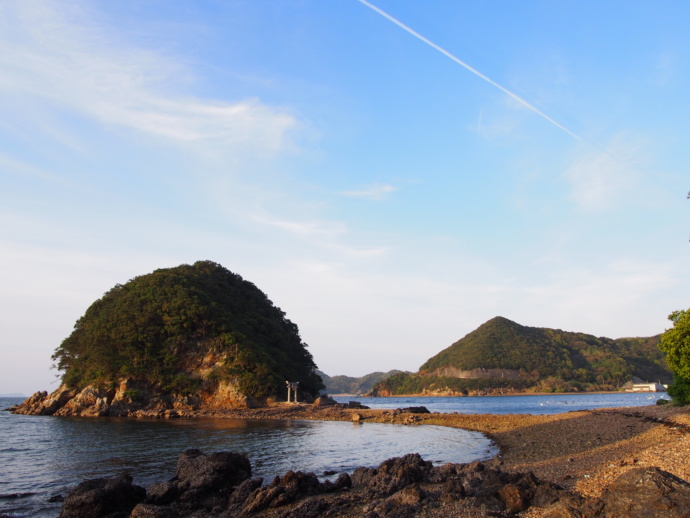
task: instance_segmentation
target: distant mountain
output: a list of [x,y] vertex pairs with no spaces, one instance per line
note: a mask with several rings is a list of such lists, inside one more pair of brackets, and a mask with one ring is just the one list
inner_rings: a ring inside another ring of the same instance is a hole
[[321,377],[326,387],[324,391],[327,394],[363,394],[368,392],[379,382],[389,377],[404,372],[397,370],[393,370],[386,372],[374,372],[361,377],[352,377],[343,375],[329,376],[320,371],[316,371]]
[[23,394],[19,393],[2,393],[4,394],[0,394],[0,397],[13,398],[23,398],[28,397]]
[[419,393],[451,393],[535,391],[545,392],[615,390],[633,378],[668,383],[671,379],[671,374],[658,347],[659,337],[613,339],[557,329],[526,327],[502,317],[495,317],[425,362],[416,374],[396,375],[376,385],[372,391],[372,395],[389,395]]

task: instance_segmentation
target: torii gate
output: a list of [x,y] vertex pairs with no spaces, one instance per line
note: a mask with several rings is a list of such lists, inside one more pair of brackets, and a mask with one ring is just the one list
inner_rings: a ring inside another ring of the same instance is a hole
[[300,382],[292,382],[286,381],[287,388],[288,392],[287,401],[288,403],[291,402],[291,391],[294,391],[294,402],[297,403],[297,391],[299,383]]

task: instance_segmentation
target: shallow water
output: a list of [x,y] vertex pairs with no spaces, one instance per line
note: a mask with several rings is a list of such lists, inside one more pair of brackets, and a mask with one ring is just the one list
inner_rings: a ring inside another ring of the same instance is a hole
[[[70,487],[88,478],[112,476],[124,472],[132,473],[135,483],[145,487],[153,482],[167,480],[174,475],[177,456],[186,449],[197,448],[208,453],[225,450],[243,452],[249,456],[255,476],[272,477],[293,470],[311,471],[321,476],[325,471],[350,472],[357,466],[375,466],[388,458],[416,452],[434,463],[467,462],[492,456],[497,452],[492,443],[481,434],[454,429],[433,426],[415,427],[369,423],[357,424],[344,422],[219,420],[212,419],[157,421],[102,418],[68,418],[14,415],[4,411],[0,415],[0,515],[45,517],[58,516],[60,505],[46,502],[54,494],[66,494]],[[22,400],[0,398],[0,408],[6,408]]]

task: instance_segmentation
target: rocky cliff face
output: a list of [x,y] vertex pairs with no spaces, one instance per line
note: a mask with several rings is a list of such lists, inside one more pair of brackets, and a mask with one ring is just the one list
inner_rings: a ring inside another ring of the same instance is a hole
[[199,409],[238,408],[247,408],[265,403],[264,401],[255,401],[243,394],[235,387],[227,383],[215,383],[193,395],[187,396],[166,394],[147,383],[128,378],[121,380],[117,387],[108,388],[88,386],[81,390],[73,389],[63,385],[52,393],[38,392],[19,405],[12,408],[13,412],[19,414],[97,417],[101,416],[147,418],[167,418],[178,417]]

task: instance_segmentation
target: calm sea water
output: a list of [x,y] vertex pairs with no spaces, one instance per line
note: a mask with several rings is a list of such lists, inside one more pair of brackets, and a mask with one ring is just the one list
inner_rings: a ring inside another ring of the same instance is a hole
[[[166,480],[174,476],[177,457],[185,449],[198,448],[207,453],[226,450],[246,453],[250,458],[254,475],[269,478],[293,470],[311,471],[320,476],[326,471],[351,472],[356,466],[375,466],[388,458],[414,452],[435,463],[468,462],[493,456],[496,452],[494,445],[481,434],[442,427],[410,427],[369,423],[294,421],[197,420],[146,421],[103,418],[64,418],[45,416],[22,416],[0,411],[0,516],[27,517],[56,517],[62,504],[47,502],[55,494],[66,495],[70,488],[85,479],[112,476],[125,472],[132,474],[135,483],[145,487],[154,482]],[[21,399],[0,398],[0,410],[18,403]]]
[[553,414],[581,410],[614,407],[622,407],[654,405],[658,399],[668,399],[667,393],[607,393],[603,394],[584,393],[578,394],[503,396],[464,397],[406,398],[373,398],[338,396],[333,398],[340,402],[357,401],[373,409],[402,408],[416,406],[424,406],[432,412],[453,413],[486,414]]

